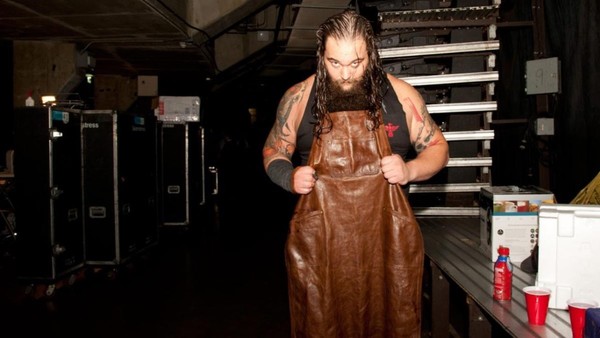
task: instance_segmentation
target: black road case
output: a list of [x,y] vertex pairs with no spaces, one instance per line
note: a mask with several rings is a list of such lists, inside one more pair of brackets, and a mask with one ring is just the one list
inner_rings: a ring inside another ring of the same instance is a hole
[[29,282],[52,283],[84,265],[84,246],[82,200],[82,189],[80,112],[76,110],[35,107],[15,108],[15,203],[17,226],[16,257],[18,278]]
[[157,178],[156,155],[156,129],[154,119],[130,114],[119,114],[111,110],[83,110],[82,115],[82,137],[83,181],[85,224],[85,243],[86,263],[92,265],[119,265],[135,255],[158,243]]
[[162,121],[158,124],[159,136],[159,195],[160,205],[159,209],[161,224],[165,226],[188,226],[191,222],[192,206],[202,206],[205,202],[205,174],[204,151],[204,130],[198,123],[186,122],[172,122]]

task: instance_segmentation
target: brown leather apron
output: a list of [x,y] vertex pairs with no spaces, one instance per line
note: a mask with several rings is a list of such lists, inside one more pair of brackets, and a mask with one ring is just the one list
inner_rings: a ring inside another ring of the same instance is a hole
[[422,235],[411,208],[399,185],[390,185],[380,171],[380,158],[390,154],[390,145],[382,125],[375,131],[369,131],[366,111],[330,112],[334,129],[314,140],[308,164],[316,170],[319,178],[312,192],[299,198],[290,225],[290,231],[286,244],[286,256],[292,333],[292,337],[346,337],[350,338],[373,337],[420,337],[422,279],[424,254]]

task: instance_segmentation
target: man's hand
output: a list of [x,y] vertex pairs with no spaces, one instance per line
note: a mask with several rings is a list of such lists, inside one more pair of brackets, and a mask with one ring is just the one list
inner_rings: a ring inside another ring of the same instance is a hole
[[295,168],[292,174],[291,179],[291,183],[292,191],[298,194],[307,194],[311,192],[317,180],[316,170],[309,166],[300,166]]
[[404,185],[410,182],[410,178],[409,173],[409,169],[406,163],[402,158],[402,157],[396,154],[391,155],[383,157],[381,160],[381,166],[382,172],[386,180],[391,184],[397,184]]

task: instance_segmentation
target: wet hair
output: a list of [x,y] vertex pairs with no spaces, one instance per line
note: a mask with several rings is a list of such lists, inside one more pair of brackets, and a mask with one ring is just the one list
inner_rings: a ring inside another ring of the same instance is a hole
[[312,112],[317,122],[314,126],[314,133],[318,138],[322,133],[330,131],[332,122],[327,112],[329,94],[327,82],[328,76],[324,61],[325,45],[328,38],[341,39],[364,39],[366,46],[369,60],[362,83],[367,96],[368,115],[372,123],[373,131],[381,124],[381,118],[378,113],[381,109],[382,101],[382,85],[386,76],[382,66],[377,47],[374,31],[370,22],[353,10],[346,10],[341,13],[332,16],[322,23],[317,31],[317,58],[316,85],[316,97]]

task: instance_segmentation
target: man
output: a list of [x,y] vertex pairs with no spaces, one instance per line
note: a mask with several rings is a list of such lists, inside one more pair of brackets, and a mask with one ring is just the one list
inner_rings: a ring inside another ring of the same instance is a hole
[[[441,170],[448,162],[448,145],[443,135],[428,113],[423,99],[415,88],[383,71],[371,25],[366,19],[353,11],[347,10],[326,20],[317,30],[317,48],[318,62],[316,74],[288,89],[279,104],[276,120],[263,148],[264,166],[271,180],[285,189],[299,195],[286,244],[286,254],[292,335],[298,337],[416,337],[420,336],[421,306],[421,287],[423,267],[423,244],[420,230],[408,203],[405,190],[409,182],[426,180]],[[302,162],[294,169],[292,156],[297,151]],[[411,147],[416,151],[414,159],[406,160]]]

